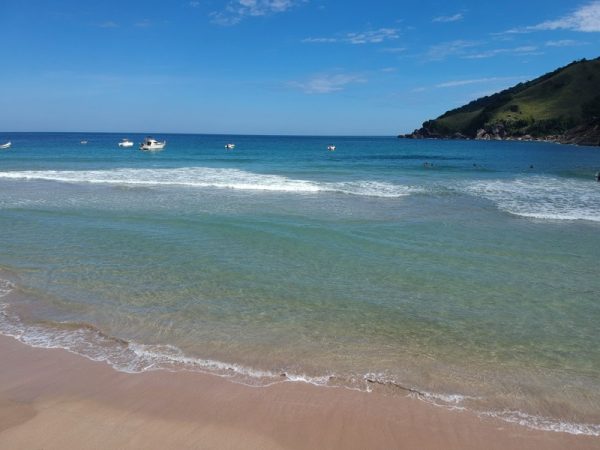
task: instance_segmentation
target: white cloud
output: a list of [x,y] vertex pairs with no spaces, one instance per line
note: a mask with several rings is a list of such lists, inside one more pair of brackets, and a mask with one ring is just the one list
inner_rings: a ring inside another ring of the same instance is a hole
[[482,84],[500,82],[509,81],[524,80],[527,78],[522,76],[514,77],[494,77],[474,79],[458,80],[449,81],[441,83],[434,86],[437,88],[449,88],[475,84]]
[[561,18],[546,21],[536,25],[519,28],[514,28],[506,31],[505,33],[525,33],[537,31],[560,30],[566,30],[584,32],[600,32],[600,1],[596,0],[582,6]]
[[192,0],[194,1],[189,1],[189,6],[194,7],[192,8],[197,8],[200,4],[200,2],[196,0]]
[[301,41],[305,43],[334,43],[338,42],[342,43],[359,44],[379,43],[390,40],[398,39],[399,35],[398,34],[399,30],[395,28],[378,28],[380,29],[361,32],[355,32],[347,33],[338,37],[328,37],[306,38]]
[[565,39],[566,40],[548,41],[544,44],[549,47],[568,47],[575,46],[586,45],[589,43],[580,41]]
[[360,33],[348,33],[346,36],[346,41],[352,44],[379,43],[388,40],[398,39],[398,30],[391,28],[381,28],[377,30],[368,31]]
[[322,74],[316,75],[309,79],[301,82],[295,81],[288,83],[288,85],[294,88],[299,89],[308,94],[326,94],[341,91],[349,84],[364,83],[367,81],[363,76],[356,74],[341,74]]
[[323,38],[306,38],[301,41],[304,43],[332,43],[339,42],[338,38],[327,38],[321,37]]
[[238,23],[247,17],[253,17],[264,16],[284,12],[309,0],[230,0],[223,11],[220,11],[211,13],[212,21],[220,25],[230,26]]
[[107,21],[100,24],[99,23],[99,27],[104,28],[117,28],[118,26],[118,24],[116,22],[112,21]]
[[446,42],[431,46],[425,56],[427,60],[433,61],[437,61],[445,59],[450,56],[462,56],[470,49],[479,45],[479,42],[463,40],[453,40],[455,41]]
[[489,58],[503,54],[515,54],[519,56],[530,55],[539,55],[544,53],[538,51],[538,47],[534,46],[521,46],[514,48],[503,48],[487,50],[481,52],[468,54],[463,55],[462,58],[467,59],[480,59]]
[[461,21],[464,17],[462,13],[458,13],[453,15],[447,16],[442,16],[436,17],[431,21],[433,22],[444,23],[448,23],[452,22]]

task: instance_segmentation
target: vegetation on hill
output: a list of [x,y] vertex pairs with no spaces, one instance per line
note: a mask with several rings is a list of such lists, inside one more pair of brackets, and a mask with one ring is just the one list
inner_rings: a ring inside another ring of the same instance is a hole
[[[402,137],[419,138],[464,138],[487,139],[544,139],[588,145],[600,145],[600,58],[592,60],[580,60],[535,79],[515,86],[495,94],[477,99],[464,106],[447,112],[436,119],[425,122],[422,128]],[[585,136],[581,142],[577,139],[579,135]]]

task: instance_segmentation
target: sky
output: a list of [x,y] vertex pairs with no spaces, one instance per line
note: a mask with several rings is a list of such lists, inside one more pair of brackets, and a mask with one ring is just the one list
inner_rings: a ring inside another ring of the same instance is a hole
[[600,57],[600,0],[505,0],[501,3],[488,1],[378,0],[363,1],[345,0],[0,0],[0,131],[95,131],[118,132],[322,135],[393,135],[412,131],[425,121],[480,97],[536,77],[578,59]]

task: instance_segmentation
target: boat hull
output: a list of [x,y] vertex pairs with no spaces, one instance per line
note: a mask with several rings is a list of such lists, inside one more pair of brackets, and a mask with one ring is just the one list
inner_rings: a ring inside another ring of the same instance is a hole
[[143,144],[140,146],[140,150],[147,151],[155,151],[164,149],[166,145],[166,143],[162,143],[160,144],[155,144],[149,145]]

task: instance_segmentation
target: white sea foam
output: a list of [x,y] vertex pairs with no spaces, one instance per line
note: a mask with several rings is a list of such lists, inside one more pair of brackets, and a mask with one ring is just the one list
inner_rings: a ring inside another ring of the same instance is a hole
[[[461,410],[470,409],[468,402],[479,398],[458,394],[433,393],[405,386],[390,375],[370,373],[356,379],[351,378],[346,380],[332,373],[321,376],[313,376],[277,371],[261,370],[238,364],[188,356],[180,349],[171,345],[147,345],[108,337],[92,326],[72,324],[58,324],[54,326],[26,324],[16,315],[9,312],[7,304],[0,303],[0,334],[12,337],[29,346],[39,348],[60,348],[98,362],[105,362],[118,371],[129,373],[138,373],[155,370],[165,370],[169,371],[186,370],[207,373],[228,378],[235,382],[255,387],[263,387],[285,382],[299,382],[326,387],[344,387],[368,392],[372,391],[371,386],[375,384],[403,390],[409,395],[431,404],[453,410]],[[478,411],[473,411],[482,416],[497,418],[504,421],[535,429],[581,435],[600,436],[600,425],[596,424],[566,422],[541,416],[537,416],[518,411]],[[14,284],[0,278],[0,297],[5,296],[14,290]]]
[[[60,348],[98,362],[105,362],[118,371],[129,373],[138,373],[155,370],[188,370],[208,373],[233,379],[233,381],[252,386],[265,386],[283,382],[302,382],[326,387],[333,375],[321,376],[311,376],[303,374],[294,374],[283,371],[274,372],[257,369],[238,364],[188,356],[180,349],[171,345],[147,345],[108,337],[92,326],[82,325],[57,324],[55,327],[42,325],[24,324],[17,315],[9,313],[7,304],[0,304],[0,334],[12,337],[27,345],[38,348]],[[5,280],[0,280],[0,296],[2,296],[2,287]],[[5,293],[9,293],[13,286],[9,283]]]
[[596,424],[577,423],[567,422],[541,416],[537,416],[524,413],[520,411],[515,411],[507,410],[500,412],[487,412],[479,413],[480,416],[494,417],[510,423],[514,423],[526,427],[544,431],[562,432],[577,435],[600,436],[600,425]]
[[[129,373],[138,373],[153,370],[192,370],[214,374],[230,378],[237,382],[253,386],[266,386],[283,382],[302,382],[320,386],[331,386],[330,381],[337,378],[333,375],[315,376],[258,370],[241,365],[206,359],[195,358],[187,356],[177,347],[169,345],[146,345],[118,340],[107,337],[94,328],[85,326],[63,329],[32,325],[25,325],[15,316],[8,313],[6,304],[0,304],[0,333],[14,338],[30,346],[40,348],[60,348],[86,357],[92,360],[109,364],[116,370]],[[540,430],[595,436],[600,436],[600,425],[563,422],[548,418],[530,415],[517,411],[505,411],[503,412],[480,412],[479,415],[495,417],[505,421]],[[437,394],[404,387],[388,377],[373,374],[369,374],[362,378],[367,382],[396,386],[408,391],[411,395],[432,404],[450,409],[467,409],[460,405],[466,400],[474,398],[457,394]],[[13,287],[0,279],[0,286],[7,286],[7,294]]]
[[373,181],[321,182],[289,178],[280,175],[262,174],[241,170],[198,167],[169,169],[126,169],[79,171],[56,171],[52,170],[34,171],[20,171],[0,172],[0,178],[16,180],[39,180],[75,183],[107,184],[133,186],[175,186],[280,192],[303,193],[334,192],[362,196],[386,197],[392,198],[405,196],[420,190],[416,187]]
[[0,298],[5,296],[12,292],[14,288],[14,285],[10,282],[8,280],[0,279]]
[[545,176],[534,176],[508,180],[483,180],[466,184],[462,189],[470,194],[486,198],[492,201],[502,210],[515,215],[539,219],[600,221],[600,184],[594,182]]

